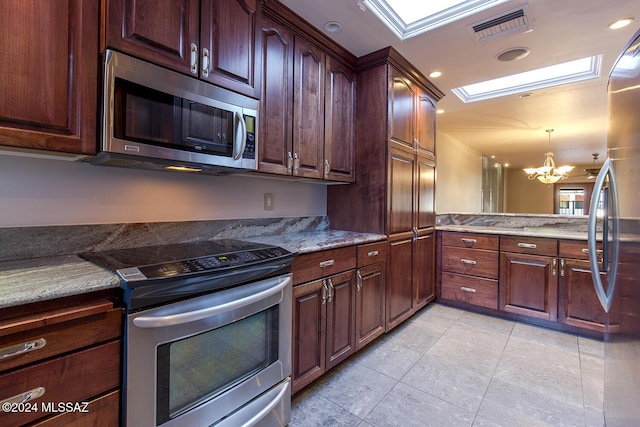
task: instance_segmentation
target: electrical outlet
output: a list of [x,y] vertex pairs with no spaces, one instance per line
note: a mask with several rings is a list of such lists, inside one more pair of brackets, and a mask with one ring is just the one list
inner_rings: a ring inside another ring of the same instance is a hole
[[273,193],[264,193],[264,210],[273,210],[274,208],[274,197]]

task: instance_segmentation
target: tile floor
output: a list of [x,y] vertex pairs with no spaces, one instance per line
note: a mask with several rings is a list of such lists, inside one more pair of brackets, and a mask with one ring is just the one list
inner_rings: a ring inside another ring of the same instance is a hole
[[527,426],[561,426],[602,427],[603,367],[604,345],[600,341],[574,334],[564,333],[522,323],[469,312],[439,304],[430,304],[404,324],[375,341],[293,398],[290,427],[333,426],[445,426],[504,427]]

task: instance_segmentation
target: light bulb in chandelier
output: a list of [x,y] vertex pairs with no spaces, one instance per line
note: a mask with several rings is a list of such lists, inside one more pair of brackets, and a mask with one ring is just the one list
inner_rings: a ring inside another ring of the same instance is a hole
[[547,129],[549,144],[549,151],[545,155],[543,166],[536,168],[525,168],[524,170],[527,175],[529,180],[534,180],[536,179],[541,182],[547,184],[551,184],[567,178],[570,171],[573,170],[574,166],[564,166],[556,167],[551,150],[551,134],[555,129]]

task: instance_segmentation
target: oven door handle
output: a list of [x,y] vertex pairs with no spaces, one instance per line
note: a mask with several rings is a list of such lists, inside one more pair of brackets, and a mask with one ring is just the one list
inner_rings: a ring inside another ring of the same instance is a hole
[[285,397],[289,395],[290,391],[290,382],[288,379],[284,384],[280,385],[281,389],[275,397],[262,409],[249,420],[243,424],[243,427],[251,427],[256,425],[278,405]]
[[141,316],[133,319],[133,324],[138,327],[143,328],[157,328],[185,324],[230,311],[258,302],[280,292],[289,285],[292,277],[288,276],[283,280],[279,278],[272,279],[279,282],[275,286],[250,296],[235,300],[222,304],[197,310],[162,316]]

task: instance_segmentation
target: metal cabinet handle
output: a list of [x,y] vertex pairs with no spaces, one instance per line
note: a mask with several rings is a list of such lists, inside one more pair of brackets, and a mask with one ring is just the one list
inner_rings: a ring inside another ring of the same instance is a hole
[[198,59],[198,48],[197,44],[193,43],[191,43],[190,48],[190,70],[192,74],[197,75]]
[[325,304],[327,301],[328,292],[328,288],[327,284],[326,279],[323,279],[322,282],[322,289],[321,296],[322,304]]
[[565,261],[566,260],[562,259],[560,261],[560,276],[563,277],[565,276]]
[[210,58],[209,51],[207,48],[203,48],[202,51],[202,77],[207,78],[209,74],[209,68]]
[[40,338],[35,340],[29,341],[23,343],[10,346],[0,349],[0,360],[10,357],[16,356],[30,352],[36,350],[43,348],[47,342],[45,338]]
[[38,398],[45,394],[45,387],[37,387],[37,388],[27,391],[0,401],[0,408],[7,404],[22,404]]
[[518,247],[523,248],[529,249],[533,249],[537,248],[537,246],[536,244],[526,243],[518,243]]
[[334,292],[335,288],[334,288],[331,278],[327,279],[329,293],[327,298],[327,302],[332,302],[334,296]]
[[555,257],[552,261],[552,275],[555,276],[556,276],[557,272],[557,260]]
[[357,285],[356,290],[358,293],[361,289],[363,284],[363,278],[359,270],[356,272],[357,278]]
[[461,263],[469,265],[475,265],[478,263],[475,260],[461,259]]
[[326,260],[319,263],[319,267],[323,268],[331,266],[335,264],[335,260],[333,259],[329,259],[331,260]]
[[367,256],[370,257],[374,257],[379,255],[379,251],[375,250],[377,251],[371,251],[367,253]]
[[461,241],[464,243],[468,243],[473,244],[477,243],[477,241],[476,239],[466,238],[461,238]]
[[460,286],[460,290],[464,292],[472,293],[476,293],[477,292],[476,289],[468,287],[463,287],[465,286],[461,287]]
[[299,157],[297,153],[294,153],[293,156],[293,174],[296,175],[298,174],[300,162]]
[[291,152],[288,152],[287,163],[287,173],[291,174],[293,169],[293,156]]
[[[587,255],[589,254],[589,250],[588,248],[584,248],[580,251],[583,253]],[[596,249],[596,254],[602,254],[603,252],[604,251],[600,249]]]
[[329,161],[325,159],[324,164],[324,174],[326,178],[329,175],[330,171],[330,165]]

